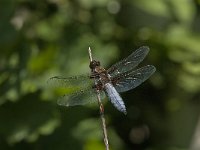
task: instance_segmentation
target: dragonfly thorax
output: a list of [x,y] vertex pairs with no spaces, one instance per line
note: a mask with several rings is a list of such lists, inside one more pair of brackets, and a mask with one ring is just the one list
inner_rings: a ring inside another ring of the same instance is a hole
[[101,91],[102,90],[104,89],[106,83],[110,83],[111,81],[109,76],[107,72],[108,71],[99,65],[101,64],[97,61],[93,60],[90,64],[90,67],[92,70],[90,78],[94,78],[97,82],[97,84],[93,87]]

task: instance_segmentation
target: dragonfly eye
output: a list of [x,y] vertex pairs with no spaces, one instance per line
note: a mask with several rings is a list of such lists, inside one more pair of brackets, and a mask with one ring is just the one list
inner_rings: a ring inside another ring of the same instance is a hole
[[93,60],[92,63],[91,61],[89,67],[92,69],[94,69],[98,66],[100,66],[100,62],[98,61]]

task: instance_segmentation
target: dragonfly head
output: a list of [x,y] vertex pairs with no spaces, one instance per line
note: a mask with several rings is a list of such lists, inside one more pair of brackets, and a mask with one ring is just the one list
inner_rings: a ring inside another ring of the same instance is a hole
[[95,68],[100,66],[100,62],[95,60],[92,60],[90,63],[89,67],[94,70]]

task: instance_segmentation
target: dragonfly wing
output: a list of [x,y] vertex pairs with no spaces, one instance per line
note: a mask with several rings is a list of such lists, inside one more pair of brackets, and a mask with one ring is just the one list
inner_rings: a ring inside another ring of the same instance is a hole
[[143,46],[141,47],[135,51],[130,55],[126,58],[125,58],[119,62],[113,65],[108,69],[108,73],[112,76],[114,76],[120,73],[123,73],[133,69],[134,68],[142,61],[143,61],[143,60],[148,53],[149,52],[149,48],[147,46]]
[[136,70],[127,72],[119,75],[111,79],[113,83],[114,86],[118,92],[124,92],[132,89],[138,86],[150,77],[156,70],[156,68],[155,67],[151,65],[146,65],[148,66],[145,66]]
[[85,88],[92,84],[94,82],[90,79],[89,75],[81,75],[77,76],[67,77],[56,76],[52,77],[47,80],[47,84],[51,86],[51,87],[58,88]]
[[[97,100],[96,96],[96,92],[94,86],[94,80],[90,79],[89,76],[90,75],[78,75],[80,76],[66,77],[68,78],[57,76],[51,78],[47,80],[48,85],[54,89],[54,91],[56,91],[58,95],[63,95],[58,99],[57,103],[60,105],[66,106],[83,105],[88,103],[92,103],[96,101]],[[100,92],[101,98],[104,98],[105,96],[104,92],[102,91]]]
[[[71,94],[68,94],[64,95],[58,99],[57,104],[58,102],[58,105],[66,106],[70,106],[81,105],[90,104],[96,102],[97,102],[97,98],[95,89],[92,89],[92,87],[87,89],[77,91]],[[101,98],[105,98],[105,94],[102,90],[100,93],[101,94]]]

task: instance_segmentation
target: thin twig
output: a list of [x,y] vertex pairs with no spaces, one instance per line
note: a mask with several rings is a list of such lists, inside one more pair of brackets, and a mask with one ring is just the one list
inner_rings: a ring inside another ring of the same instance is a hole
[[92,62],[93,59],[92,58],[91,48],[89,46],[88,50],[90,62]]
[[101,100],[99,91],[97,89],[97,97],[100,111],[100,115],[102,124],[103,133],[104,139],[104,143],[106,147],[106,150],[109,150],[109,145],[107,132],[105,119],[104,114],[104,108],[102,103]]
[[[107,132],[105,119],[104,114],[104,107],[101,101],[100,92],[97,88],[96,90],[98,103],[100,111],[100,115],[102,126],[104,139],[104,143],[106,148],[106,150],[109,150],[109,145]],[[88,50],[90,62],[94,61],[93,60],[91,51],[90,46]],[[94,77],[95,85],[97,85],[97,81]],[[92,68],[91,70],[92,74],[94,71]]]
[[198,121],[195,128],[196,128],[193,134],[192,140],[190,146],[190,150],[199,150],[200,148],[200,118],[198,118]]

